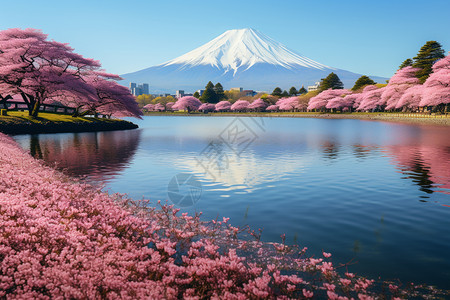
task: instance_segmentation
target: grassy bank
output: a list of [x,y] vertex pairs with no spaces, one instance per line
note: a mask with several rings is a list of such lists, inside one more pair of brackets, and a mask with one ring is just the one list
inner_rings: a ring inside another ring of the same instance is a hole
[[78,132],[106,131],[134,129],[139,127],[137,125],[127,121],[116,119],[109,119],[85,117],[73,117],[69,115],[50,113],[40,113],[37,118],[30,117],[27,112],[13,111],[8,111],[8,116],[0,116],[0,132],[8,134],[26,134],[49,133]]
[[246,112],[242,113],[230,112],[221,112],[204,114],[200,112],[194,112],[189,114],[185,112],[146,112],[145,116],[156,116],[160,115],[169,116],[203,116],[216,117],[231,116],[254,117],[279,117],[302,118],[312,118],[335,119],[355,119],[394,122],[436,125],[450,126],[450,115],[433,115],[409,113],[378,113],[380,112],[372,113],[363,112],[345,113],[327,113],[305,112],[275,112],[271,113],[263,112],[259,113],[255,112]]

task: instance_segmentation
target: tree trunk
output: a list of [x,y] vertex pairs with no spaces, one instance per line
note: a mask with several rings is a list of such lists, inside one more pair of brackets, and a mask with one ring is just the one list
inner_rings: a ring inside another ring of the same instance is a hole
[[35,101],[33,107],[31,111],[29,111],[29,115],[33,117],[34,118],[36,118],[38,116],[40,105],[39,101]]

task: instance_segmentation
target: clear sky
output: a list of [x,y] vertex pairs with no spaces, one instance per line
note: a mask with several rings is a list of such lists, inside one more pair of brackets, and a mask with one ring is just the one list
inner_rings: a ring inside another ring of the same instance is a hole
[[0,0],[0,29],[30,27],[40,29],[52,39],[69,43],[79,54],[99,60],[107,71],[120,74],[136,71],[170,60],[204,44],[227,30],[252,27],[282,43],[291,49],[323,64],[363,74],[390,77],[405,59],[413,57],[427,40],[435,40],[441,43],[446,52],[450,50],[450,0],[429,0],[425,1],[411,0],[369,1],[351,0],[308,1],[300,0],[228,0],[224,1],[176,0],[136,0],[120,1],[112,0],[42,1]]

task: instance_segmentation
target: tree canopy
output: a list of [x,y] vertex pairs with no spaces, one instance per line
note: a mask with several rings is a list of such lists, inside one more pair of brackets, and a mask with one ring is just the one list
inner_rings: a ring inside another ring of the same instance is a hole
[[344,88],[343,84],[338,76],[333,72],[326,77],[327,78],[322,79],[319,88],[319,90],[322,91],[329,89],[342,89]]
[[413,60],[409,58],[405,60],[399,67],[399,69],[401,69],[408,66],[412,66],[413,64]]
[[276,87],[273,91],[271,95],[274,96],[281,97],[282,91],[280,87]]
[[355,91],[367,85],[373,85],[377,83],[368,77],[369,76],[364,75],[357,79],[354,85],[351,90],[354,91]]
[[122,79],[117,75],[107,73],[100,69],[101,65],[98,61],[83,57],[75,52],[66,44],[47,40],[47,35],[36,29],[21,29],[16,28],[0,31],[0,95],[20,95],[28,107],[29,115],[37,118],[40,107],[44,104],[57,101],[71,107],[75,108],[77,115],[81,110],[95,114],[99,112],[106,114],[116,114],[137,116],[141,114],[136,101],[127,88],[120,85],[115,81]]
[[298,94],[301,95],[308,93],[306,92],[308,91],[304,88],[303,84],[302,87],[298,90]]
[[214,85],[210,80],[206,86],[205,85],[205,90],[201,96],[200,96],[199,100],[204,103],[216,103],[218,102],[218,98],[216,93],[214,89]]
[[433,64],[438,60],[445,57],[445,53],[442,48],[441,44],[435,41],[428,41],[424,46],[423,45],[414,59],[414,63],[411,65],[416,68],[421,68],[416,74],[417,78],[421,81],[419,82],[424,83],[431,73]]
[[289,95],[292,96],[294,96],[298,94],[298,93],[297,89],[293,86],[292,86],[289,91]]
[[219,83],[218,83],[214,86],[214,90],[216,94],[217,102],[224,100],[226,97],[224,93],[224,91],[223,86]]

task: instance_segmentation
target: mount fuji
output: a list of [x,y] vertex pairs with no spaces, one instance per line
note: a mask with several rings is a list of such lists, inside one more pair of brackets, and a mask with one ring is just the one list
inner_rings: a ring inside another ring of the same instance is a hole
[[[179,89],[189,92],[204,88],[208,81],[215,83],[220,82],[227,89],[234,87],[241,87],[261,91],[271,91],[278,86],[285,90],[293,86],[297,87],[310,85],[320,80],[332,72],[338,75],[347,89],[362,75],[324,65],[299,54],[287,48],[287,47],[254,29],[247,28],[243,29],[229,30],[207,43],[179,57],[162,64],[131,73],[120,75],[124,79],[121,83],[126,85],[130,82],[149,83],[152,92],[173,92]],[[374,81],[384,82],[386,78],[371,76]]]

